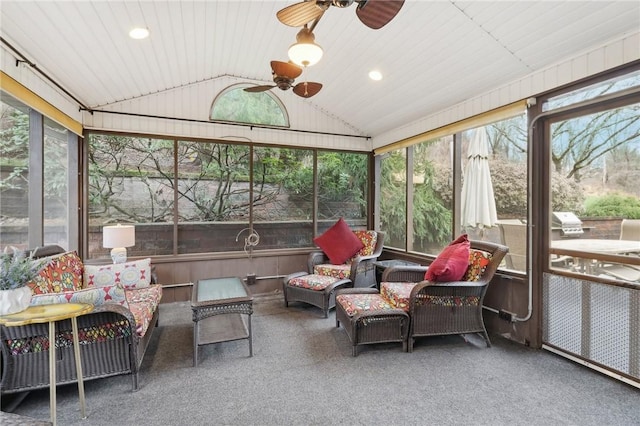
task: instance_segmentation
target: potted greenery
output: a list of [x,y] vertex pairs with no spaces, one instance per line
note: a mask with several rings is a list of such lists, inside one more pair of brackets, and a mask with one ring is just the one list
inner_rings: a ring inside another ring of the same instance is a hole
[[39,271],[40,262],[31,256],[27,256],[16,248],[12,248],[12,253],[6,247],[4,252],[0,254],[0,315],[6,315],[22,311],[28,307],[31,299],[31,289],[25,285],[35,278]]

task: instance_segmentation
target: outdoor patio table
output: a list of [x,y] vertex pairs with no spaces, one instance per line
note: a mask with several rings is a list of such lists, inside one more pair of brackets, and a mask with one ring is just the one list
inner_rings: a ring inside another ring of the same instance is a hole
[[[588,239],[574,238],[576,239],[555,240],[551,241],[551,248],[554,249],[577,251],[584,253],[584,255],[593,254],[616,254],[621,255],[632,254],[636,254],[640,253],[640,241],[607,239]],[[586,271],[590,273],[589,269],[590,264],[585,262],[584,256],[580,256],[580,261],[582,272]]]
[[[253,356],[252,344],[251,317],[253,310],[253,298],[245,283],[238,277],[225,277],[200,280],[194,285],[191,304],[194,326],[194,343],[193,366],[198,366],[198,352],[199,346],[228,341],[244,339],[248,339],[250,356]],[[210,317],[225,314],[224,317],[216,318],[216,321],[209,321],[201,328],[201,322]]]
[[553,240],[551,243],[552,248],[556,249],[571,250],[587,252],[614,254],[640,253],[640,241],[607,239],[586,239],[574,238],[576,239]]

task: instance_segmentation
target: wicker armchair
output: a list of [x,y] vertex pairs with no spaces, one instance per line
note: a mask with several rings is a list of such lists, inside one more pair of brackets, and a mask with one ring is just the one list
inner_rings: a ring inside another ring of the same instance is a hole
[[385,233],[380,231],[370,231],[354,231],[361,239],[365,239],[367,235],[375,235],[375,243],[370,253],[365,255],[358,254],[344,264],[340,265],[335,265],[331,264],[327,255],[322,251],[315,251],[310,253],[308,259],[308,274],[327,275],[342,279],[350,279],[354,288],[365,288],[377,286],[375,262],[382,252],[384,243]]
[[364,246],[354,257],[342,264],[331,264],[328,256],[322,251],[315,251],[310,253],[308,259],[308,270],[291,274],[283,279],[283,290],[285,306],[294,301],[304,302],[321,308],[326,319],[329,310],[335,308],[335,290],[350,287],[368,288],[377,286],[376,271],[374,263],[383,250],[384,232],[370,231],[354,231],[357,237],[363,242]]
[[[464,281],[448,282],[433,282],[423,281],[427,266],[399,266],[387,268],[382,276],[381,293],[397,306],[402,305],[409,315],[410,319],[408,342],[408,351],[412,352],[414,340],[418,337],[455,334],[478,333],[484,337],[487,347],[492,346],[483,321],[482,306],[484,297],[488,286],[502,260],[508,251],[508,247],[498,244],[481,241],[471,241],[471,257],[478,256],[488,259],[487,265],[479,268],[471,264]],[[407,300],[400,303],[388,288],[407,286],[408,282],[410,293]]]

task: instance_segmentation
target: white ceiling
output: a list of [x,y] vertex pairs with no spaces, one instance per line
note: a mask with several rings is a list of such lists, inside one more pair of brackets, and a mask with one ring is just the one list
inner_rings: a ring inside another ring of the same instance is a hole
[[[319,109],[339,118],[368,136],[373,136],[436,112],[609,41],[640,29],[640,1],[603,2],[599,1],[407,1],[395,19],[380,30],[371,30],[357,19],[354,5],[345,9],[329,8],[313,32],[325,53],[320,63],[307,69],[297,82],[308,80],[324,83],[321,92],[308,100]],[[97,109],[113,103],[230,75],[258,84],[271,84],[270,60],[287,60],[287,48],[294,42],[298,29],[283,25],[276,19],[276,12],[296,1],[17,1],[3,0],[0,4],[0,32],[2,37],[85,105]],[[137,41],[128,38],[128,30],[138,25],[147,26],[152,34],[147,40]],[[368,80],[367,73],[374,68],[382,72],[385,78],[379,82]],[[296,94],[273,89],[285,104]]]

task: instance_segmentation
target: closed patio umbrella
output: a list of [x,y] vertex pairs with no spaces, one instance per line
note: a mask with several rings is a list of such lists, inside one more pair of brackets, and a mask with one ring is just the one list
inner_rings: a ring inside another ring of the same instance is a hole
[[488,159],[489,155],[489,146],[485,127],[476,129],[470,142],[467,155],[468,160],[464,172],[461,199],[461,209],[462,227],[482,228],[489,228],[495,226],[497,222],[497,215],[493,188]]

